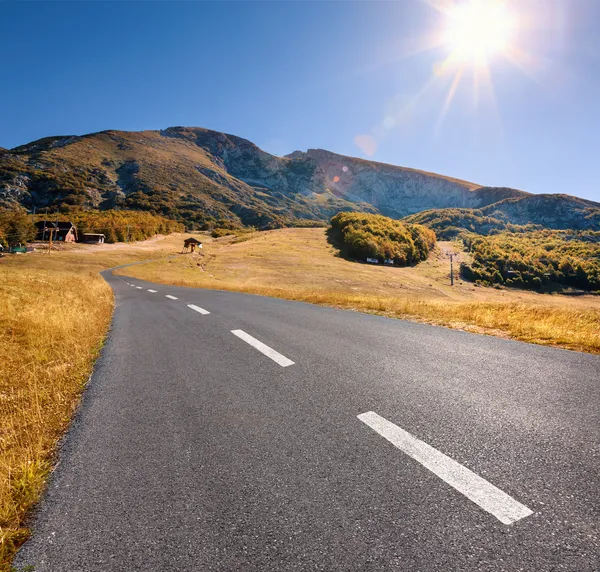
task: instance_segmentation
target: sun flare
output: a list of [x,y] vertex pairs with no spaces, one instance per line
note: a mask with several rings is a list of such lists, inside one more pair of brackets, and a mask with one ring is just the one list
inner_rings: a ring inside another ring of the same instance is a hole
[[451,59],[461,62],[469,61],[475,64],[485,64],[490,58],[507,50],[514,31],[514,21],[505,4],[502,0],[469,0],[468,2],[454,5],[447,15],[448,19],[444,40],[451,50]]

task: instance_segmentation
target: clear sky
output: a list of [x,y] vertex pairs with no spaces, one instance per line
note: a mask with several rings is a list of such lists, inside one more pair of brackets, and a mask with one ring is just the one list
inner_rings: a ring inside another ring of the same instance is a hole
[[[0,145],[9,148],[49,135],[81,134],[108,129],[133,130],[158,129],[176,125],[201,126],[246,137],[269,152],[282,155],[297,149],[317,148],[435,172],[493,186],[509,186],[533,192],[568,193],[600,201],[600,2],[593,0],[507,0],[503,10],[511,29],[498,31],[498,16],[466,32],[460,5],[478,0],[416,0],[348,2],[341,1],[201,2],[12,2],[0,1]],[[472,53],[485,44],[485,57]]]

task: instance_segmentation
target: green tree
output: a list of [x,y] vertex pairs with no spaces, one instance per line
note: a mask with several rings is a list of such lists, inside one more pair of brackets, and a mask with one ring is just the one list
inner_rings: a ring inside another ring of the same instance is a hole
[[14,244],[25,244],[35,239],[36,232],[36,228],[33,223],[32,218],[22,207],[15,208],[0,208],[0,242],[4,247]]

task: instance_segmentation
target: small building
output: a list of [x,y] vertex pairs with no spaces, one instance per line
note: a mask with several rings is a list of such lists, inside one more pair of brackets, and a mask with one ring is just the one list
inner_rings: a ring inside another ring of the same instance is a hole
[[78,240],[76,227],[73,223],[69,222],[64,222],[60,221],[56,223],[57,231],[55,236],[55,240],[67,242],[75,242]]
[[88,244],[103,244],[106,238],[104,234],[94,233],[83,233],[81,238],[81,242]]
[[48,241],[51,239],[54,241],[73,242],[77,242],[77,233],[75,225],[73,223],[65,221],[52,222],[48,221],[39,221],[35,223],[37,231],[36,236],[36,241]]
[[202,247],[202,242],[193,237],[188,237],[184,242],[184,248],[183,252],[186,252],[189,248],[193,253],[194,251],[197,246],[200,250]]

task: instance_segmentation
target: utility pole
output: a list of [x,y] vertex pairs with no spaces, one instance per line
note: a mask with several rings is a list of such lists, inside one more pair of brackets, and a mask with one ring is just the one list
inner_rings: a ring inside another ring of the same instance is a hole
[[53,240],[53,233],[55,229],[51,229],[49,230],[50,234],[49,243],[48,253],[52,252],[51,251]]
[[453,263],[453,255],[451,252],[450,257],[450,278],[451,286],[455,285],[454,284],[454,280]]

